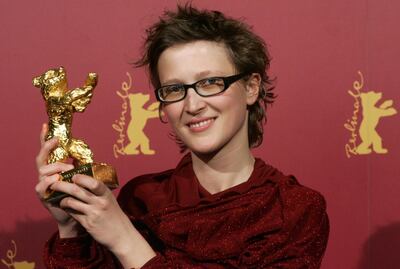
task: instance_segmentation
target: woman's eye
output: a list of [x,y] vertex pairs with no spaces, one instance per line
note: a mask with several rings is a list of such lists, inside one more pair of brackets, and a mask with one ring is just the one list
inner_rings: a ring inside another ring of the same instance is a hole
[[220,78],[206,78],[208,79],[204,79],[201,84],[203,88],[204,87],[210,86],[213,87],[211,86],[216,86],[220,87],[224,85],[224,83],[222,79]]
[[219,79],[213,78],[209,78],[205,80],[204,83],[204,84],[208,85],[212,84],[216,84],[218,80]]
[[175,92],[179,92],[183,89],[182,88],[181,86],[175,86],[175,88],[174,86],[172,90]]
[[172,86],[166,87],[164,90],[165,93],[168,94],[176,93],[181,91],[181,87],[177,85],[176,86],[174,85]]

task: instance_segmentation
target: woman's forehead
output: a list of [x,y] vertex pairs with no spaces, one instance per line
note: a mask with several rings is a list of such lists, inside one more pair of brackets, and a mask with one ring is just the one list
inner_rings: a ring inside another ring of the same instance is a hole
[[235,70],[234,65],[231,59],[229,52],[224,44],[212,41],[196,41],[188,43],[174,45],[166,49],[160,56],[157,67],[160,79],[162,82],[186,78],[191,79],[209,75],[213,76],[220,75],[231,75]]

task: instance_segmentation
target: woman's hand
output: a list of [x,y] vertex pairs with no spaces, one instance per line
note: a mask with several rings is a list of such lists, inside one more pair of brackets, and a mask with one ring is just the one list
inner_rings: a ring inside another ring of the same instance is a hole
[[44,198],[48,189],[54,182],[58,181],[60,173],[72,169],[74,165],[63,163],[57,163],[47,164],[48,155],[58,144],[57,138],[53,138],[45,142],[45,137],[48,131],[48,127],[45,123],[42,128],[40,136],[41,148],[36,158],[36,163],[39,176],[39,181],[35,188],[36,194],[40,200],[57,222],[59,227],[60,237],[75,237],[81,229],[79,224],[65,211],[45,201]]
[[119,206],[113,194],[105,184],[91,177],[84,175],[75,175],[72,179],[73,183],[58,181],[53,183],[49,188],[55,191],[59,191],[71,195],[60,201],[59,207],[66,211],[85,228],[88,233],[100,243],[111,249],[115,248],[117,242],[121,241],[123,236],[134,228],[129,219]]
[[[91,177],[84,175],[75,175],[72,179],[73,183],[58,181],[59,173],[74,168],[69,164],[61,163],[47,164],[47,158],[52,149],[56,147],[58,143],[57,139],[52,139],[45,142],[45,136],[47,132],[47,125],[44,125],[41,134],[41,149],[37,157],[37,165],[39,173],[39,182],[36,187],[36,192],[44,205],[58,222],[60,234],[60,238],[76,236],[84,228],[95,240],[103,245],[113,252],[120,261],[124,268],[140,268],[156,254],[148,243],[134,227],[129,219],[122,210],[116,200],[113,194],[105,184]],[[55,191],[59,191],[70,195],[59,202],[59,209],[44,201],[45,193],[48,188]]]
[[111,191],[104,183],[86,175],[75,175],[72,179],[73,183],[58,181],[52,184],[50,189],[72,195],[61,200],[60,207],[69,213],[74,219],[78,221],[93,238],[114,253],[123,265],[127,268],[137,268],[142,266],[149,260],[156,255],[148,243],[134,227],[129,219],[122,210]]

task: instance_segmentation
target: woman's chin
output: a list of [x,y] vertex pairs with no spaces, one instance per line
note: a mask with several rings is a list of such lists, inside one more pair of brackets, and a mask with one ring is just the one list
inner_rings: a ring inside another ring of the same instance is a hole
[[213,145],[209,144],[205,145],[201,145],[197,144],[198,145],[192,145],[188,146],[189,150],[194,154],[199,157],[211,157],[218,153],[220,149],[221,148],[216,145]]

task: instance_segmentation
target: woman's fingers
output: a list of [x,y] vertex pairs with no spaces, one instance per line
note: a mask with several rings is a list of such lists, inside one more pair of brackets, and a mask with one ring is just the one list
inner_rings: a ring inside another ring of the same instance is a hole
[[49,153],[55,148],[57,147],[58,143],[58,139],[57,137],[53,137],[53,138],[43,143],[39,152],[39,153],[36,158],[36,163],[38,168],[48,163],[47,162],[47,161]]
[[[40,145],[42,149],[44,144],[46,142],[45,139],[46,136],[48,132],[48,126],[45,122],[44,124],[43,122],[40,134]],[[47,162],[47,156],[45,161],[43,158],[39,158],[43,156],[39,154],[36,159],[36,161],[38,168],[43,162],[44,164],[46,160]]]
[[71,164],[64,163],[58,162],[54,163],[53,163],[46,165],[41,166],[38,168],[39,176],[40,178],[58,173],[61,173],[72,169],[75,167]]
[[42,147],[45,141],[45,138],[47,134],[48,130],[48,125],[45,123],[43,123],[42,128],[40,134],[40,144]]
[[106,185],[102,182],[91,177],[85,175],[77,174],[72,178],[73,182],[82,187],[89,190],[90,191],[97,196],[102,196],[109,190]]
[[[43,185],[38,185],[38,192],[43,194],[49,185],[51,190],[62,192],[67,194],[77,199],[86,204],[91,204],[95,203],[100,202],[105,199],[97,199],[103,196],[109,191],[107,187],[101,182],[91,177],[84,175],[77,174],[72,179],[74,183],[59,181],[52,179],[53,180],[47,179],[50,177],[45,177]],[[84,210],[81,208],[72,208],[83,213],[86,213],[79,210],[79,209]],[[65,203],[68,203],[68,198]],[[68,204],[63,204],[66,206]]]
[[89,204],[91,201],[95,196],[94,194],[76,184],[60,181],[58,181],[51,185],[50,188],[52,190],[62,192],[72,196],[80,200],[85,203]]
[[72,217],[85,226],[83,222],[87,217],[87,216],[95,214],[96,210],[94,209],[101,209],[107,208],[107,200],[100,196],[105,193],[108,188],[102,183],[88,176],[82,175],[75,175],[72,180],[76,183],[58,182],[55,183],[49,187],[53,190],[63,192],[72,196],[62,199],[59,205],[62,209],[69,213]]
[[59,206],[61,208],[73,216],[76,220],[80,222],[80,221],[79,217],[82,216],[87,215],[88,212],[90,212],[90,206],[87,204],[73,197],[66,197],[60,201]]
[[35,188],[35,191],[40,199],[43,200],[47,193],[48,189],[51,185],[59,180],[59,176],[58,174],[54,174],[54,175],[43,178],[43,180],[39,181]]

